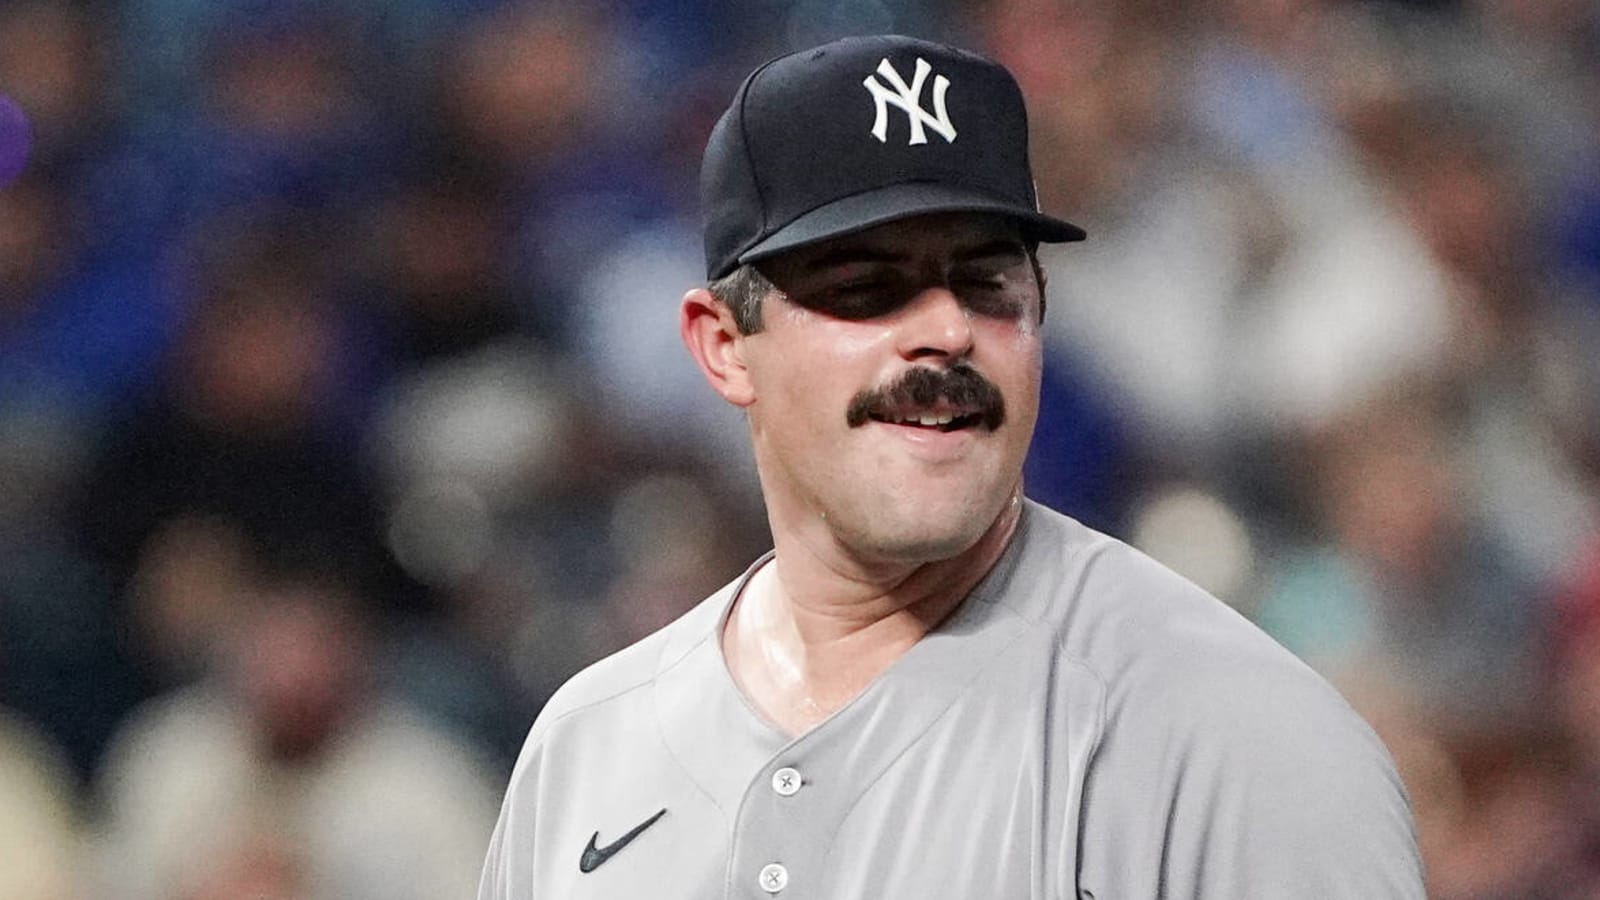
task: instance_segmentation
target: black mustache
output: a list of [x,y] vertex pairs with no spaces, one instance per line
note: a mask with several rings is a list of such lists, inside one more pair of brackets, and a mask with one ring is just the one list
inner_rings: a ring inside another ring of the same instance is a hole
[[930,407],[941,402],[958,408],[975,410],[982,426],[995,431],[1005,420],[1004,400],[999,389],[970,366],[957,365],[948,368],[914,367],[889,385],[863,390],[853,398],[847,412],[847,424],[853,428],[866,424],[874,412],[882,415],[893,409],[911,407]]

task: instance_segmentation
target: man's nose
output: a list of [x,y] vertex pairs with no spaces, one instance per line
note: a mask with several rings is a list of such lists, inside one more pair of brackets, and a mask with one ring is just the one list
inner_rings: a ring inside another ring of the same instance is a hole
[[899,326],[900,330],[899,350],[906,359],[920,359],[930,357],[964,358],[972,349],[973,333],[969,313],[956,295],[947,287],[939,285],[927,287],[916,295],[901,311]]

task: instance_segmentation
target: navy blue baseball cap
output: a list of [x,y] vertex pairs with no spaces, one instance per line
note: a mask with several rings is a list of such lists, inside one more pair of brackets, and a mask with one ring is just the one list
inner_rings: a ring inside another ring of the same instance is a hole
[[1041,213],[1028,159],[1028,126],[1022,94],[1011,74],[999,64],[968,51],[903,36],[851,37],[774,59],[748,75],[712,132],[702,161],[701,184],[707,276],[715,281],[744,263],[907,217],[936,212],[996,212],[1018,220],[1029,237],[1044,242],[1078,241],[1086,236],[1080,227]]

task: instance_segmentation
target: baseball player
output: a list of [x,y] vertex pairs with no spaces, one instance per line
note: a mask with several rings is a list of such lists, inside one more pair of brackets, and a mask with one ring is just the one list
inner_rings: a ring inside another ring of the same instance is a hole
[[1029,167],[1022,96],[1004,68],[968,52],[898,36],[850,38],[766,63],[746,79],[708,141],[702,173],[708,284],[682,300],[681,336],[714,390],[746,412],[776,548],[669,627],[573,677],[538,716],[512,777],[480,887],[479,900],[602,898],[804,898],[808,900],[1130,898],[1423,898],[1421,869],[1404,792],[1381,743],[1329,686],[1225,605],[1128,547],[1024,498],[1019,476],[1038,410],[1044,285],[1034,255],[1037,243],[1081,240],[1080,228],[1039,212]]

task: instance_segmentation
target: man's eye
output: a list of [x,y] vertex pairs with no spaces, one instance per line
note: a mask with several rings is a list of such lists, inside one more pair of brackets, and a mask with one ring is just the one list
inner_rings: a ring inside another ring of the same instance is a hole
[[852,280],[835,284],[813,294],[804,305],[833,316],[846,319],[866,319],[888,314],[903,302],[905,292],[899,284],[891,280],[876,278],[865,278]]
[[[902,306],[920,289],[918,282],[902,278],[873,274],[821,285],[790,297],[798,305],[839,319],[864,320],[889,315]],[[993,318],[1017,318],[1025,306],[1025,298],[1015,279],[1005,272],[976,271],[965,274],[955,272],[947,284],[958,296],[965,307],[976,314]]]
[[858,296],[863,294],[878,293],[884,291],[887,285],[882,279],[856,279],[839,283],[831,286],[830,292],[837,296]]
[[979,291],[998,291],[1005,290],[1008,286],[1007,280],[1001,276],[968,276],[957,280],[956,284],[963,289]]
[[1024,293],[1014,280],[1002,274],[973,274],[959,277],[955,282],[956,289],[969,309],[980,315],[996,318],[1014,318],[1020,315],[1025,305]]

